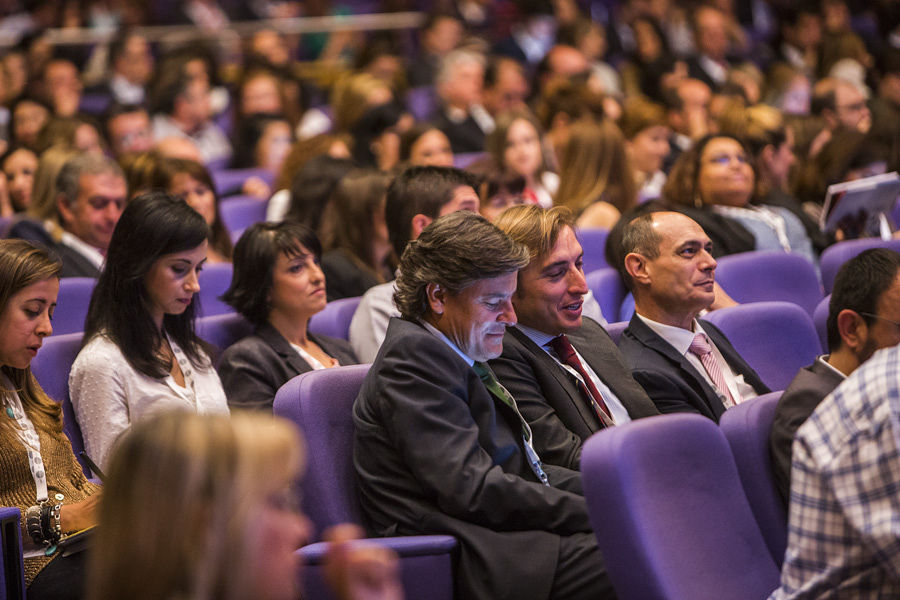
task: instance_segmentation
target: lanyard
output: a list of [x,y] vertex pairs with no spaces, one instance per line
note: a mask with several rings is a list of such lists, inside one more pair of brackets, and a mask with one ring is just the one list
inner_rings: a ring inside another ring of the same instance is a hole
[[166,336],[175,359],[179,366],[185,381],[185,388],[189,394],[196,410],[199,410],[196,391],[195,382],[193,375],[193,367],[184,352],[166,332]]
[[18,426],[18,436],[27,452],[29,467],[36,486],[36,498],[38,503],[48,500],[48,489],[45,469],[41,454],[40,440],[33,424],[25,412],[17,392],[12,389],[12,384],[6,376],[2,378],[6,388],[3,392],[3,402],[6,416],[15,420]]

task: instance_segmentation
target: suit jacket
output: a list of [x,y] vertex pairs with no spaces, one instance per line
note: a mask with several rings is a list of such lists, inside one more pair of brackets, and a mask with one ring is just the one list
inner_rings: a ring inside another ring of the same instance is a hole
[[797,430],[811,414],[823,399],[835,389],[844,379],[832,369],[817,360],[810,365],[801,369],[785,390],[777,405],[769,440],[774,478],[785,505],[789,502],[790,477],[792,453],[791,448]]
[[485,133],[470,113],[463,122],[456,122],[450,119],[442,109],[432,119],[434,126],[442,131],[447,137],[451,144],[451,148],[454,154],[480,152],[485,151]]
[[328,302],[338,299],[361,296],[370,288],[380,283],[374,274],[354,261],[347,252],[342,249],[334,249],[323,253],[321,260],[321,268],[325,276],[327,297]]
[[91,277],[96,278],[100,276],[100,269],[86,257],[72,248],[61,243],[57,243],[49,234],[41,222],[25,218],[12,225],[8,232],[6,237],[24,239],[38,243],[55,253],[60,259],[62,263],[61,277]]
[[[265,323],[257,328],[256,332],[232,345],[223,352],[218,368],[218,372],[230,407],[234,408],[272,410],[275,394],[282,385],[295,376],[313,369],[272,325]],[[317,344],[328,354],[338,360],[341,365],[358,364],[348,342],[326,336],[319,336],[309,333],[309,338]]]
[[[502,356],[489,362],[498,378],[514,397],[521,412],[532,428],[535,448],[544,462],[578,470],[583,442],[602,427],[594,411],[581,394],[577,380],[544,350],[517,328],[509,327],[504,338]],[[587,317],[579,331],[568,335],[571,343],[588,364],[619,399],[632,419],[660,414],[646,392],[635,382],[615,344],[602,326]]]
[[[716,392],[683,355],[656,333],[635,314],[620,339],[619,348],[630,367],[633,377],[645,389],[661,413],[688,412],[697,413],[710,418],[717,422],[726,409]],[[735,374],[743,375],[745,381],[760,395],[770,391],[750,365],[740,356],[721,331],[708,321],[700,321],[701,325]]]
[[578,473],[548,464],[546,468],[552,488],[539,483],[525,457],[520,424],[515,412],[489,393],[474,370],[450,346],[416,323],[392,317],[384,342],[354,404],[353,417],[355,428],[354,463],[358,478],[361,508],[376,535],[449,534],[460,540],[457,582],[459,598],[546,598],[551,590],[562,536],[591,531]]

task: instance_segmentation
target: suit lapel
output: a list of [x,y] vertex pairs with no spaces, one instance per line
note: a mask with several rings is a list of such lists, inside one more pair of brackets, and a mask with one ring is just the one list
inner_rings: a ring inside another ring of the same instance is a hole
[[274,327],[267,323],[265,323],[258,328],[257,335],[273,348],[290,368],[294,371],[294,376],[311,370],[310,366],[296,351],[291,345]]

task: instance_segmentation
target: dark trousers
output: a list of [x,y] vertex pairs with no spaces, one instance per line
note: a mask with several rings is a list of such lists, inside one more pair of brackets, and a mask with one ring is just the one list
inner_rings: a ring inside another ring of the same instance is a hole
[[602,557],[597,546],[596,538],[593,533],[580,533],[569,536],[561,537],[558,561],[550,596],[551,600],[577,600],[582,599],[613,600],[617,597],[607,575]]
[[60,556],[55,559],[39,572],[26,591],[27,600],[79,600],[84,597],[85,571],[87,552],[78,552],[69,556]]

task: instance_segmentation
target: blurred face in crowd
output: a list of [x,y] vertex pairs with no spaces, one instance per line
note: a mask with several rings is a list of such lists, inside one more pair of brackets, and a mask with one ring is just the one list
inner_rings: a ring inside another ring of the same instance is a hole
[[506,145],[503,157],[504,162],[509,169],[531,181],[535,178],[543,162],[541,143],[539,133],[531,122],[525,119],[517,119],[511,125],[507,133]]
[[472,60],[467,60],[459,63],[452,68],[448,78],[440,87],[442,97],[449,105],[462,108],[466,108],[481,101],[482,94],[484,70],[479,62]]
[[38,163],[38,158],[31,150],[20,148],[8,156],[2,166],[7,182],[10,198],[16,211],[19,212],[27,210],[31,203],[32,191],[34,176]]
[[260,74],[247,81],[242,89],[241,99],[242,113],[246,115],[257,113],[283,113],[283,104],[277,79],[267,74]]
[[58,209],[65,229],[86,243],[103,251],[107,249],[114,229],[125,206],[127,191],[126,181],[120,176],[114,173],[86,174],[80,176],[78,195],[73,203],[61,195],[58,202]]
[[410,149],[410,164],[416,166],[453,166],[454,157],[449,140],[443,132],[437,129],[431,129],[419,137],[412,145]]
[[715,60],[724,60],[727,53],[729,44],[727,32],[727,24],[725,15],[720,11],[710,7],[703,7],[698,10],[695,16],[696,42],[701,52]]
[[190,128],[194,128],[199,126],[209,119],[211,114],[210,93],[209,84],[201,79],[194,79],[188,85],[184,92],[176,101],[176,118]]
[[571,227],[564,227],[559,232],[556,243],[547,255],[534,258],[528,266],[520,271],[517,288],[513,301],[519,322],[524,325],[552,335],[574,331],[581,326],[583,299],[588,290],[583,270],[583,251]]
[[423,43],[429,52],[436,55],[441,56],[451,51],[457,47],[462,39],[463,31],[462,24],[457,19],[448,17],[443,17],[436,20],[432,26],[424,34],[423,39]]
[[496,80],[493,86],[484,89],[483,93],[485,108],[493,115],[497,115],[507,110],[524,106],[529,92],[529,86],[520,65],[513,60],[501,59],[497,69]]
[[626,142],[634,168],[639,172],[649,176],[660,170],[665,159],[670,153],[669,137],[670,129],[662,125],[656,125],[639,131],[632,139]]
[[28,101],[21,102],[15,107],[15,111],[12,116],[13,136],[16,141],[23,144],[32,145],[37,141],[37,137],[40,131],[46,123],[49,117],[47,109],[40,104]]
[[749,202],[755,182],[754,174],[749,157],[741,145],[733,138],[714,138],[707,143],[701,154],[697,186],[701,198],[704,204],[734,206],[743,207]]
[[153,72],[154,62],[148,42],[142,35],[131,35],[125,43],[122,55],[118,58],[115,64],[116,71],[130,83],[143,86],[149,81]]
[[112,147],[113,153],[117,156],[130,152],[139,153],[145,152],[151,149],[153,145],[153,139],[149,117],[146,111],[140,110],[134,112],[126,113],[115,116],[108,122],[107,127],[109,134],[109,141]]
[[503,338],[507,326],[516,325],[516,316],[511,300],[516,287],[517,272],[511,273],[493,278],[480,279],[454,295],[436,284],[429,284],[427,290],[430,309],[429,321],[446,336],[465,354],[476,361],[486,361],[501,355]]
[[835,111],[838,121],[841,125],[850,129],[855,129],[863,133],[868,132],[872,124],[871,113],[866,103],[866,99],[860,90],[851,84],[842,82],[835,87]]
[[100,142],[100,137],[98,132],[94,126],[87,123],[82,123],[76,128],[74,143],[76,149],[82,152],[103,155],[103,149]]
[[213,191],[204,183],[194,178],[187,173],[177,173],[172,179],[169,189],[169,193],[183,200],[203,217],[207,225],[212,225],[215,220],[216,197]]
[[785,128],[785,141],[776,148],[771,146],[772,152],[771,156],[767,162],[767,168],[770,176],[775,184],[781,189],[787,189],[789,173],[792,166],[796,161],[796,157],[794,153],[794,136],[791,128]]
[[514,193],[507,190],[500,190],[500,191],[482,202],[479,210],[481,215],[492,222],[496,219],[509,207],[530,203],[523,193]]
[[56,114],[62,116],[72,115],[77,111],[82,90],[82,86],[77,69],[71,61],[61,59],[52,61],[47,65],[44,75],[44,85],[47,93],[52,100]]
[[264,30],[258,32],[253,36],[251,44],[252,52],[257,55],[264,57],[272,64],[278,66],[286,65],[290,61],[290,56],[288,48],[283,39],[276,31],[270,30]]
[[257,145],[256,156],[256,162],[258,167],[267,169],[273,172],[278,172],[293,143],[293,137],[291,127],[287,121],[272,121],[266,127]]

